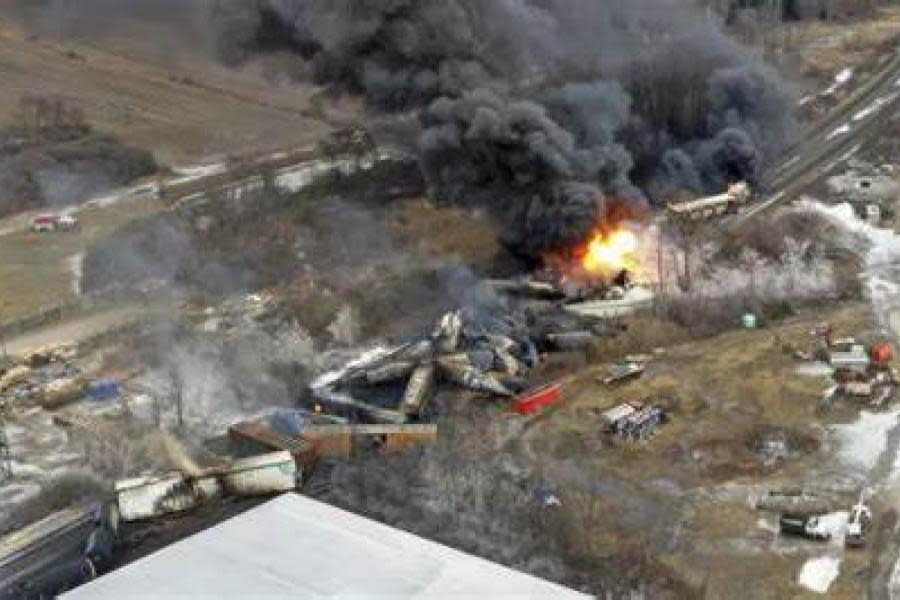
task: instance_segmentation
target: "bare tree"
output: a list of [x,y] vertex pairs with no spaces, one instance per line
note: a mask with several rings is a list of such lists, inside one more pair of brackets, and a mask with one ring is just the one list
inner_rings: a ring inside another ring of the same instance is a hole
[[174,365],[170,365],[168,370],[171,399],[171,404],[176,408],[177,425],[180,430],[184,425],[184,408],[183,404],[184,396],[184,378],[179,369]]

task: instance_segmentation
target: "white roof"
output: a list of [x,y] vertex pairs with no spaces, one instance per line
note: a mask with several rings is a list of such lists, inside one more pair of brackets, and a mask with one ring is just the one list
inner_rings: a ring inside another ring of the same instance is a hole
[[586,595],[442,545],[297,494],[288,493],[60,596],[67,600],[206,598],[302,599],[421,598],[588,598]]
[[621,404],[606,411],[602,414],[605,420],[610,423],[614,423],[636,412],[636,409],[632,406],[628,404]]

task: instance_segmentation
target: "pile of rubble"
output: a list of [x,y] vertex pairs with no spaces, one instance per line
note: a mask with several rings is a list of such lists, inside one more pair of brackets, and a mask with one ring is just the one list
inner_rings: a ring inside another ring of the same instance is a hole
[[193,314],[199,322],[199,328],[206,333],[227,332],[249,324],[254,324],[276,316],[280,309],[273,292],[266,290],[232,297],[214,307],[210,306],[200,309],[192,308],[187,313]]
[[48,409],[52,409],[76,400],[83,396],[88,388],[88,381],[79,367],[75,365],[75,347],[70,345],[47,346],[27,353],[21,362],[10,368],[0,377],[0,396],[6,401],[18,406],[36,404]]
[[[428,337],[391,348],[377,348],[336,370],[320,376],[310,387],[317,409],[357,419],[381,423],[401,423],[423,419],[425,408],[438,383],[442,382],[487,395],[510,398],[529,387],[528,376],[537,368],[546,352],[578,350],[588,348],[600,338],[617,335],[623,327],[616,321],[601,317],[577,314],[570,311],[561,291],[549,284],[530,282],[482,282],[480,291],[492,300],[476,307],[468,307],[445,313]],[[391,399],[376,402],[377,387],[398,386],[403,390]]]
[[897,386],[898,378],[894,363],[894,349],[886,335],[880,334],[867,341],[853,337],[836,338],[833,334],[833,329],[830,323],[820,323],[810,331],[811,344],[808,350],[785,348],[793,353],[795,357],[803,361],[822,364],[830,373],[834,383],[825,393],[823,402],[827,403],[837,397],[855,398],[868,401],[872,406],[882,406],[893,396]]

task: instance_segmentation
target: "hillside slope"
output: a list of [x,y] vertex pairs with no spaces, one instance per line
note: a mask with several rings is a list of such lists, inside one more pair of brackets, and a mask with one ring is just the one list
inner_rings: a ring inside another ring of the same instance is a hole
[[162,162],[188,163],[210,155],[241,154],[310,144],[329,129],[323,112],[313,99],[319,89],[267,76],[265,65],[252,65],[237,71],[218,65],[201,51],[178,48],[167,44],[160,25],[150,24],[136,31],[111,30],[108,34],[61,40],[35,34],[10,20],[0,19],[0,121],[14,119],[17,105],[23,94],[59,95],[83,109],[89,121],[100,131],[114,135],[128,143],[154,151]]

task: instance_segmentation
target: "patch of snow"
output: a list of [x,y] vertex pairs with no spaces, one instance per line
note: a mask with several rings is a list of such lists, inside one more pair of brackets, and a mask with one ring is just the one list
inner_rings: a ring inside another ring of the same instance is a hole
[[884,105],[888,104],[898,97],[896,92],[887,96],[879,97],[866,107],[860,111],[853,115],[852,119],[854,122],[862,120],[881,109]]
[[865,255],[866,270],[862,275],[866,291],[881,325],[886,326],[890,324],[890,315],[900,309],[900,286],[890,272],[890,267],[900,265],[900,238],[890,229],[876,227],[858,217],[850,204],[846,203],[833,206],[826,206],[816,202],[802,201],[801,204],[814,211],[821,213],[850,233],[860,236],[868,242],[868,247],[859,251]]
[[775,524],[764,518],[760,518],[757,522],[757,528],[775,534],[779,533],[779,528],[777,524]]
[[841,85],[848,83],[853,76],[855,70],[851,67],[843,69],[837,73],[834,79],[834,83]]
[[841,135],[845,135],[851,131],[851,126],[848,124],[843,124],[832,131],[826,138],[826,140],[831,140]]
[[854,74],[853,68],[845,68],[838,72],[835,76],[832,84],[823,91],[821,95],[832,95],[841,87],[847,84],[852,78]]
[[227,169],[226,163],[213,163],[205,165],[196,165],[172,169],[179,177],[167,181],[167,185],[177,185],[216,175],[224,174]]
[[83,265],[84,253],[82,252],[68,258],[66,262],[72,275],[72,288],[75,295],[79,297],[82,293]]
[[838,576],[841,560],[839,557],[829,556],[824,556],[816,558],[810,559],[805,562],[798,577],[798,583],[805,588],[817,593],[823,594],[827,593],[833,582]]
[[844,546],[846,530],[849,519],[849,511],[837,511],[825,514],[819,516],[819,529],[830,534],[831,538],[830,543],[840,548]]
[[881,453],[887,449],[887,437],[889,433],[897,424],[900,413],[900,408],[896,408],[888,412],[878,413],[865,411],[861,412],[857,421],[850,424],[835,425],[830,428],[832,433],[840,443],[840,447],[838,451],[838,459],[847,464],[870,471],[876,464]]
[[13,459],[10,463],[11,470],[14,477],[37,478],[46,477],[48,473],[47,470],[33,464],[21,462]]
[[34,483],[11,483],[0,488],[0,502],[4,507],[8,507],[24,503],[33,499],[38,496],[41,490],[41,485]]

